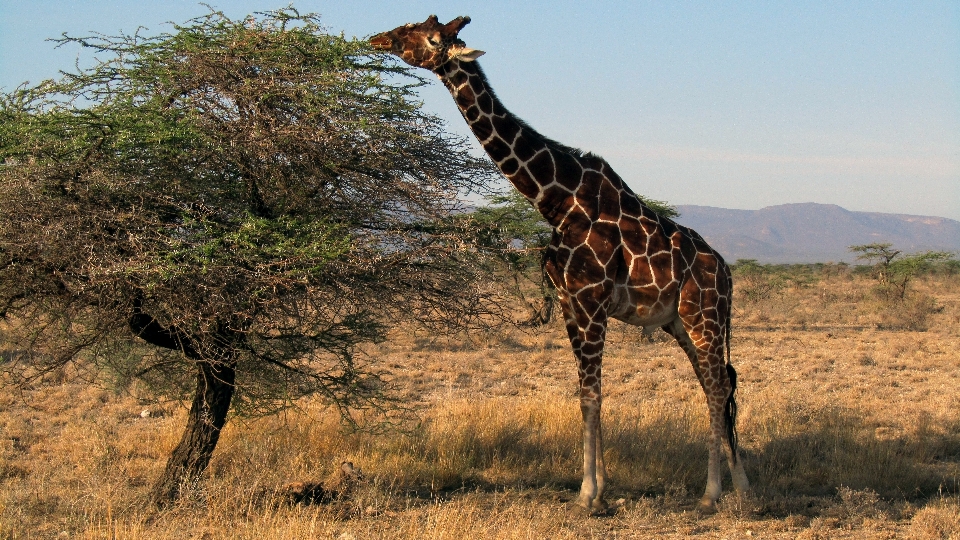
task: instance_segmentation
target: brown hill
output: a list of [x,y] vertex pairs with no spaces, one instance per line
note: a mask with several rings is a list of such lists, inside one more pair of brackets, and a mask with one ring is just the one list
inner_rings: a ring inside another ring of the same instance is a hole
[[835,205],[811,203],[800,203],[766,207],[758,210],[737,210],[695,205],[678,205],[681,216],[677,221],[696,230],[730,262],[743,258],[755,259],[765,263],[836,262],[842,261],[853,262],[855,257],[847,250],[850,245],[880,242],[887,242],[908,253],[926,250],[960,251],[960,222],[940,217],[850,211]]

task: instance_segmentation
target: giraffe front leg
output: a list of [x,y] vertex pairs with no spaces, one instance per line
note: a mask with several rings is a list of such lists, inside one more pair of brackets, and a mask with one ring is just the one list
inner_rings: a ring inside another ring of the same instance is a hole
[[586,508],[590,507],[598,491],[596,479],[596,429],[598,422],[599,405],[596,401],[581,397],[581,402],[580,406],[583,419],[583,476],[579,498],[579,504]]
[[591,506],[596,510],[602,511],[608,509],[607,504],[604,499],[607,478],[603,450],[602,423],[598,418],[597,433],[597,450],[596,461],[597,467],[595,475],[597,482],[597,494],[594,499]]
[[579,498],[579,504],[585,508],[597,512],[601,512],[607,510],[607,505],[603,498],[606,476],[602,453],[602,441],[600,421],[601,411],[601,401],[599,395],[582,395],[580,404],[583,420],[583,478]]
[[[581,299],[572,297],[563,290],[558,288],[559,297],[568,335],[577,363],[580,401],[583,423],[583,477],[578,501],[579,505],[592,512],[601,512],[607,509],[603,496],[606,485],[606,472],[602,454],[603,448],[601,434],[601,366],[607,320],[605,312],[595,299],[587,299],[589,306],[585,306]],[[552,267],[548,264],[548,272]]]
[[600,407],[597,406],[597,454],[596,458],[597,468],[595,475],[597,482],[597,493],[590,505],[591,509],[601,512],[607,510],[607,504],[603,497],[603,493],[607,486],[607,468],[603,460],[603,424],[600,420]]
[[602,403],[601,384],[601,367],[604,331],[604,325],[592,324],[585,329],[578,331],[578,335],[574,342],[574,349],[579,365],[580,404],[583,422],[583,477],[579,501],[582,506],[594,512],[606,511],[607,506],[603,498],[603,493],[606,486],[606,472],[602,452],[601,407]]

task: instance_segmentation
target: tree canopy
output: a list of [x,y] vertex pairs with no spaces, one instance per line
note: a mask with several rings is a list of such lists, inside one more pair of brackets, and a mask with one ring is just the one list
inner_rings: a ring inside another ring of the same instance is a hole
[[[99,57],[94,66],[0,96],[0,307],[7,335],[26,355],[2,368],[18,382],[36,380],[75,361],[95,374],[140,382],[165,397],[193,399],[189,426],[157,490],[158,500],[176,496],[176,486],[202,473],[229,409],[262,414],[307,395],[321,395],[350,419],[352,411],[381,407],[382,381],[357,358],[357,344],[381,340],[390,324],[412,320],[444,332],[476,325],[496,310],[463,221],[456,219],[464,192],[481,189],[496,175],[489,162],[471,156],[465,141],[446,132],[440,119],[421,111],[414,90],[422,81],[360,41],[327,33],[317,18],[288,8],[235,21],[215,11],[157,35],[64,37],[58,42],[92,50]],[[203,432],[207,451],[176,455]]]
[[900,250],[894,249],[892,243],[873,243],[861,245],[853,245],[849,247],[850,252],[857,253],[857,260],[869,261],[874,263],[874,276],[878,280],[881,290],[893,292],[895,297],[901,300],[905,298],[909,282],[920,272],[927,269],[934,264],[952,260],[954,253],[939,251],[927,251],[906,255]]

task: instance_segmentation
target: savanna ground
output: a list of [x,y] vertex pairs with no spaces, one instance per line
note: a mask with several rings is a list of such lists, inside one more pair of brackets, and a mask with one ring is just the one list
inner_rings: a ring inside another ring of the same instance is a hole
[[[561,325],[450,339],[402,330],[368,353],[391,377],[420,420],[381,433],[348,431],[333,412],[313,403],[263,419],[230,421],[205,479],[177,506],[159,512],[146,503],[151,482],[158,477],[184,426],[185,410],[178,404],[141,401],[128,392],[90,386],[74,374],[65,372],[59,385],[0,393],[0,538],[507,538],[613,537],[618,538],[960,538],[960,275],[931,275],[915,282],[905,302],[882,298],[869,277],[825,265],[786,278],[756,277],[740,280],[732,344],[733,360],[740,374],[739,421],[742,455],[755,492],[742,500],[727,490],[715,515],[699,515],[694,508],[704,486],[707,458],[705,401],[683,352],[661,332],[645,337],[640,330],[615,323],[610,329],[605,364],[604,424],[611,500],[625,500],[611,517],[586,517],[572,508],[580,480],[580,423],[573,360]],[[284,502],[276,490],[291,482],[327,479],[326,488],[339,496],[315,505]],[[364,470],[359,483],[337,482],[332,474],[346,460]]]

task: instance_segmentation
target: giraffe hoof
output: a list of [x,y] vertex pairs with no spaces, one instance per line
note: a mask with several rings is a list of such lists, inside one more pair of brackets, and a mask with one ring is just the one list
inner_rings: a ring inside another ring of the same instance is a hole
[[568,502],[565,506],[565,511],[570,519],[580,519],[593,516],[593,512],[589,504],[579,500]]
[[601,517],[613,515],[615,508],[611,508],[603,499],[593,499],[593,500],[578,498],[575,503],[569,503],[567,511],[571,516],[584,517]]
[[605,517],[615,515],[619,508],[625,504],[625,499],[620,499],[612,504],[608,504],[604,499],[598,498],[593,500],[578,498],[575,504],[571,504],[567,511],[572,514],[578,514],[582,517]]
[[707,499],[701,499],[697,506],[697,512],[702,515],[711,515],[717,513],[717,507],[715,502],[711,500]]
[[625,498],[621,498],[611,503],[608,503],[603,500],[594,500],[591,504],[591,510],[590,515],[594,517],[608,517],[615,516],[626,503]]

